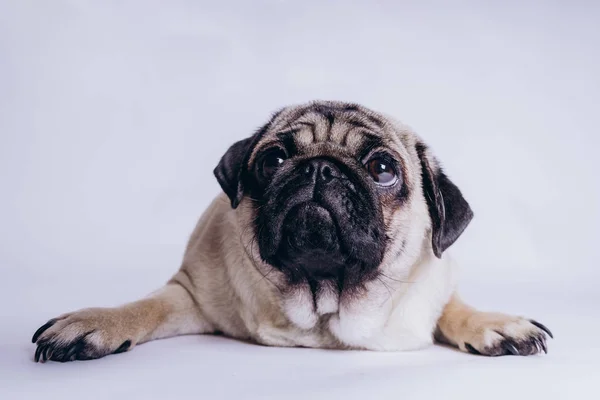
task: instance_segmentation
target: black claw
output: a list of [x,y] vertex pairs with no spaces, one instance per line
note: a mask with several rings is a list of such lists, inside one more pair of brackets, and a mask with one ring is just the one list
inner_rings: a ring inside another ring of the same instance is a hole
[[53,360],[53,358],[54,354],[58,351],[60,351],[60,349],[58,349],[55,347],[51,347],[47,354],[47,360]]
[[[86,359],[90,358],[87,354],[83,354],[86,352],[86,337],[95,331],[93,330],[81,335],[68,344],[59,346],[54,343],[54,344],[47,339],[38,342],[34,358],[36,362],[45,362],[49,360],[64,362],[79,359]],[[122,346],[126,345],[124,342]]]
[[56,323],[57,319],[52,319],[38,329],[34,334],[32,338],[32,343],[35,343],[41,334],[47,330],[49,328]]
[[63,356],[61,361],[64,362],[71,361],[72,358],[75,354],[77,350],[77,348],[76,346],[72,346],[66,350]]
[[547,327],[540,323],[534,320],[530,320],[530,324],[531,323],[548,334],[552,339],[554,338],[552,333]]
[[46,362],[48,359],[48,354],[51,349],[51,347],[49,344],[47,347],[46,345],[43,352],[42,353],[42,357],[41,355],[42,362]]
[[507,341],[503,341],[502,343],[502,347],[511,354],[514,355],[519,355],[519,350],[511,342]]
[[36,348],[35,356],[34,358],[35,362],[39,362],[41,351],[43,350],[43,346],[38,345],[37,350]]
[[481,355],[481,353],[470,344],[469,343],[465,343],[465,347],[471,355],[472,354],[477,355]]
[[540,344],[545,354],[548,354],[547,347],[545,340],[546,339],[541,339],[540,342]]
[[131,344],[131,340],[127,340],[121,344],[114,352],[114,354],[118,354],[126,351],[130,348]]

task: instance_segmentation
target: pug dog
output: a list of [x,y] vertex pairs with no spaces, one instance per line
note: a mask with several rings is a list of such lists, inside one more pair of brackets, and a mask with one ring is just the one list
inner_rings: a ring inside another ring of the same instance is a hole
[[114,308],[90,308],[64,314],[42,325],[33,336],[36,362],[86,360],[128,351],[150,340],[190,334],[219,334],[263,345],[389,351],[422,349],[436,341],[454,346],[462,351],[484,356],[531,355],[547,351],[547,336],[553,337],[549,329],[533,319],[477,310],[462,301],[456,291],[456,266],[447,252],[472,220],[473,212],[457,186],[446,175],[429,147],[412,130],[390,117],[357,104],[327,101],[319,101],[282,108],[251,136],[232,144],[213,171],[223,191],[204,212],[190,237],[180,269],[161,289],[139,300]]

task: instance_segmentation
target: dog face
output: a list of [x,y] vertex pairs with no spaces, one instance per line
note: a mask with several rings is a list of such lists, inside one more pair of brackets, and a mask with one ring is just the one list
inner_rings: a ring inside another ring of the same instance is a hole
[[338,292],[359,288],[363,284],[378,277],[385,265],[403,260],[402,264],[409,264],[425,251],[431,251],[438,257],[459,237],[472,218],[471,209],[459,190],[443,173],[428,149],[418,137],[391,119],[358,105],[338,102],[315,102],[285,108],[274,114],[270,121],[250,137],[234,144],[222,158],[214,173],[234,209],[246,202],[244,217],[252,227],[250,234],[258,246],[260,262],[271,266],[285,275],[288,285],[307,284],[314,290],[325,283],[336,288]]

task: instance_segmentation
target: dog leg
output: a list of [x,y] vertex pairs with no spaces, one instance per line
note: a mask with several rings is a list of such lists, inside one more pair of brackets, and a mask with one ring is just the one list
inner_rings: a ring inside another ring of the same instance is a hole
[[178,283],[172,281],[161,289],[140,300],[113,308],[89,308],[62,315],[49,321],[37,330],[32,338],[32,342],[38,344],[34,360],[44,362],[48,360],[67,362],[65,361],[96,359],[107,355],[128,351],[136,345],[152,340],[179,335],[205,333],[212,329],[209,323],[203,318],[198,307],[186,289]]
[[547,351],[546,336],[553,337],[549,329],[539,322],[521,317],[495,313],[479,311],[467,305],[454,293],[449,302],[445,307],[437,325],[435,336],[436,340],[456,346],[461,350],[469,353],[489,356],[512,355],[531,355]]

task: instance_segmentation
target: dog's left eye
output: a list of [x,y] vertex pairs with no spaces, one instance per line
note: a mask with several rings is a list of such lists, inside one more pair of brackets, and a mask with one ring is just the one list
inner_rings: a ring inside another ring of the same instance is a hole
[[276,149],[266,154],[262,161],[261,168],[263,175],[268,178],[275,174],[276,170],[282,165],[287,158],[287,156],[284,151],[280,149]]
[[391,186],[395,184],[398,179],[397,174],[392,164],[384,159],[378,157],[370,160],[365,164],[366,169],[376,183],[381,186]]

